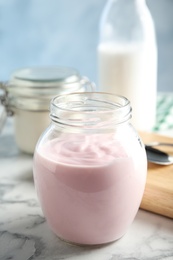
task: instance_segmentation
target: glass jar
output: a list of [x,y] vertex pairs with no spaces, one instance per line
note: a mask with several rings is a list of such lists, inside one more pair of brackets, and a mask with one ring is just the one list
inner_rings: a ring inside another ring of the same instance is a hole
[[35,149],[33,166],[34,180],[36,188],[43,212],[51,229],[62,239],[73,243],[90,245],[103,244],[116,240],[123,236],[134,219],[139,207],[143,194],[146,181],[147,165],[147,161],[144,146],[133,127],[129,122],[131,115],[131,107],[129,102],[126,98],[112,94],[91,92],[92,93],[75,93],[57,96],[51,101],[50,116],[52,123],[42,135]]
[[37,67],[33,68],[25,68],[15,71],[7,84],[1,84],[1,88],[3,88],[5,92],[1,97],[1,101],[5,108],[0,119],[2,126],[5,118],[8,114],[14,114],[15,137],[18,147],[23,151],[29,153],[33,153],[37,141],[40,135],[49,124],[50,123],[49,114],[49,104],[51,99],[58,94],[62,93],[67,94],[73,92],[83,92],[88,87],[91,89],[94,85],[86,77],[82,77],[76,69],[64,67]]

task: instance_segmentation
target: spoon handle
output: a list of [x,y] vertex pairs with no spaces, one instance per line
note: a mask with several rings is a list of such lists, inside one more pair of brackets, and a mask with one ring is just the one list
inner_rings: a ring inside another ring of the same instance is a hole
[[159,142],[152,142],[145,145],[148,147],[155,146],[173,146],[173,143]]

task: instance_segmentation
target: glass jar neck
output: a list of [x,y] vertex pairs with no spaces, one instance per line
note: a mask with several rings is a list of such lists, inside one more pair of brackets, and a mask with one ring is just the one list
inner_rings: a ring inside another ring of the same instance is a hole
[[131,109],[130,102],[124,97],[110,94],[106,93],[90,92],[83,93],[72,93],[72,94],[56,96],[51,102],[50,110],[50,115],[51,119],[55,124],[64,128],[72,128],[76,130],[81,132],[89,131],[94,132],[107,131],[113,129],[118,126],[128,122],[131,117]]

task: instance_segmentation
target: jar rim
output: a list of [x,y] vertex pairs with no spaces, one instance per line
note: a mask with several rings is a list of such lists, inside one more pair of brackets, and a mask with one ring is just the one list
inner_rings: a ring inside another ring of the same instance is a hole
[[98,125],[98,123],[103,126],[109,121],[109,123],[120,124],[127,121],[131,118],[131,113],[132,109],[131,108],[130,101],[125,97],[120,95],[112,94],[104,92],[89,92],[79,93],[75,92],[70,94],[64,95],[59,95],[55,97],[51,100],[50,109],[50,117],[52,121],[66,125],[77,126],[85,125],[89,126]]

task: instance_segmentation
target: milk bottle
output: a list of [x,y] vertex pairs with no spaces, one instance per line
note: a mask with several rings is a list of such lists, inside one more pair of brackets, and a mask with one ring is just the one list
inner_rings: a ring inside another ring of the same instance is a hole
[[155,123],[156,111],[157,79],[157,50],[155,38],[155,32],[153,22],[149,11],[144,0],[109,0],[106,5],[101,18],[100,27],[100,41],[98,47],[98,83],[100,91],[113,93],[125,96],[131,101],[133,109],[133,116],[132,120],[135,127],[140,130],[151,130]]

